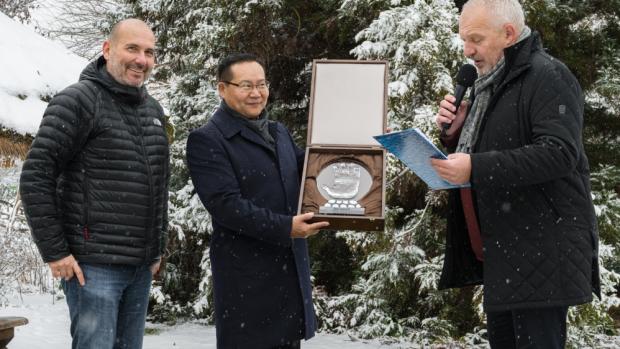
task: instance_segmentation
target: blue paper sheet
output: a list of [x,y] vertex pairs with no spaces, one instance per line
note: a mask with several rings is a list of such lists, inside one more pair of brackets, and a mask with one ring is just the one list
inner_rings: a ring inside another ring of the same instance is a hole
[[399,159],[429,186],[432,190],[470,187],[469,183],[461,185],[454,185],[442,179],[430,164],[430,158],[447,159],[446,155],[438,149],[424,133],[417,128],[375,136],[374,138]]

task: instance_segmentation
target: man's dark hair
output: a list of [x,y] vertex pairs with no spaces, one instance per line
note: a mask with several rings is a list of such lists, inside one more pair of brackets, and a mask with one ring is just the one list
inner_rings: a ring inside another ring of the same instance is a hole
[[229,81],[232,79],[231,66],[235,64],[246,62],[256,62],[261,65],[261,66],[266,74],[266,69],[264,64],[256,55],[247,53],[238,53],[229,55],[220,61],[217,70],[217,77],[218,81]]

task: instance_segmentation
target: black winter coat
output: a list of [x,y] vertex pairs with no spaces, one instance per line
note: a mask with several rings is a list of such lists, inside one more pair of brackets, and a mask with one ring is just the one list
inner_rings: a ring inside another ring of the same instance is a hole
[[72,254],[79,262],[137,265],[151,263],[160,256],[163,250],[167,227],[168,173],[169,149],[161,106],[142,89],[118,84],[106,71],[105,61],[102,57],[86,66],[80,77],[80,81],[57,94],[49,103],[35,139],[23,165],[20,183],[20,192],[25,213],[35,241],[45,262],[55,261]]
[[193,183],[199,196],[212,218],[213,232],[210,243],[210,255],[213,278],[217,343],[217,348],[270,348],[290,341],[313,337],[316,326],[311,290],[308,249],[306,239],[291,239],[292,218],[296,213],[300,184],[300,167],[303,163],[303,152],[294,143],[286,128],[281,123],[270,123],[269,130],[276,142],[274,153],[261,136],[238,119],[219,108],[206,125],[190,133],[187,145],[187,157]]
[[599,294],[598,251],[598,238],[595,215],[590,193],[589,168],[582,141],[584,97],[577,81],[565,65],[544,52],[538,34],[534,32],[531,37],[505,50],[506,70],[503,81],[494,93],[482,122],[480,133],[471,155],[472,170],[471,180],[483,242],[484,264],[476,261],[470,245],[457,190],[451,194],[451,216],[449,220],[445,262],[439,287],[456,287],[484,282],[484,308],[488,311],[575,305],[591,301],[593,292]]

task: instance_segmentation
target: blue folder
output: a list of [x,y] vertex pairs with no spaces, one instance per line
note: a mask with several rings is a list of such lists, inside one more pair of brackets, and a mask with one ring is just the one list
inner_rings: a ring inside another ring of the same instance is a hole
[[430,164],[430,158],[447,159],[445,154],[439,150],[425,134],[417,128],[381,135],[374,137],[376,140],[399,159],[429,186],[433,190],[470,187],[469,183],[461,185],[454,185],[442,179]]

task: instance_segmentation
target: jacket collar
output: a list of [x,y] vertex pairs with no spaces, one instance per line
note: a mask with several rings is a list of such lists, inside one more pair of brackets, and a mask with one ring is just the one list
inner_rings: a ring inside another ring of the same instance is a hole
[[[242,119],[233,116],[221,108],[218,108],[211,119],[216,125],[226,139],[229,139],[238,134],[250,141],[266,148],[271,151],[273,150],[269,147],[265,140],[247,126]],[[270,123],[270,130],[277,144],[276,133],[271,125],[276,123]]]
[[87,65],[80,75],[80,80],[90,80],[95,82],[107,89],[116,98],[125,103],[134,105],[142,103],[148,96],[145,86],[137,87],[124,85],[116,81],[108,72],[106,68],[106,60],[102,55],[99,58]]
[[518,75],[524,70],[530,67],[531,55],[534,51],[543,50],[539,32],[533,31],[530,37],[516,44],[505,49],[504,54],[507,69],[506,81],[511,79]]

